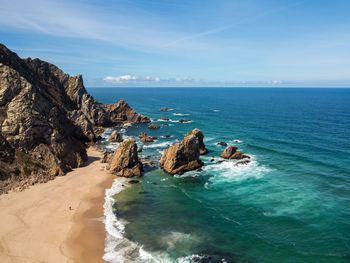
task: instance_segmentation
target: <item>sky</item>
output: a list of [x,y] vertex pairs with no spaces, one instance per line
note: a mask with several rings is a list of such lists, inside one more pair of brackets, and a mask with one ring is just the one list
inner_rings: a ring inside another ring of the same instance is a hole
[[70,75],[82,74],[86,87],[193,87],[201,86],[218,87],[276,87],[350,87],[350,0],[186,0],[69,0],[0,0],[0,41],[21,57],[36,57],[54,64]]

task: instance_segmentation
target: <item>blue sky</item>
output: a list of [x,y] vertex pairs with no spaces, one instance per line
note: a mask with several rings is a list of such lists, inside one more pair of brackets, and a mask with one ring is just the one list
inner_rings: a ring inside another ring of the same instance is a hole
[[36,0],[0,0],[0,41],[23,57],[37,57],[55,64],[71,75],[83,74],[85,85],[89,87],[116,86],[287,86],[311,86],[350,87],[350,0],[190,0],[186,1],[174,0],[117,0],[113,1],[91,0],[68,1]]

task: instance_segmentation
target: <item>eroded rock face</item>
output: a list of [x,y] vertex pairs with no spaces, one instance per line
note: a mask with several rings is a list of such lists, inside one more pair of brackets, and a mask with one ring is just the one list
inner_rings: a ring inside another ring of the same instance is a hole
[[148,136],[145,132],[141,132],[139,135],[139,137],[142,143],[143,142],[153,142],[154,140],[152,137]]
[[108,142],[122,142],[123,140],[123,139],[122,135],[117,132],[118,131],[113,131],[108,140]]
[[137,145],[135,139],[129,139],[122,142],[118,147],[110,161],[110,172],[118,176],[128,177],[141,176],[143,169],[142,163],[138,160]]
[[250,158],[249,156],[242,153],[236,150],[238,149],[238,148],[234,146],[227,146],[227,147],[224,151],[220,156],[221,157],[225,159],[234,159],[238,160],[246,158]]
[[182,174],[188,171],[195,170],[203,166],[203,162],[199,159],[201,146],[203,146],[203,135],[199,129],[195,129],[188,133],[180,143],[177,143],[164,150],[162,156],[160,163],[160,167],[166,172],[170,174]]
[[136,113],[123,99],[116,104],[106,105],[97,102],[86,90],[83,84],[82,76],[71,77],[55,66],[47,62],[36,59],[22,59],[8,49],[0,43],[0,146],[1,150],[0,157],[0,192],[15,188],[19,185],[24,187],[29,184],[46,181],[82,165],[87,158],[86,153],[86,142],[98,139],[96,132],[100,126],[105,127],[119,124],[125,122],[149,122],[149,118]]

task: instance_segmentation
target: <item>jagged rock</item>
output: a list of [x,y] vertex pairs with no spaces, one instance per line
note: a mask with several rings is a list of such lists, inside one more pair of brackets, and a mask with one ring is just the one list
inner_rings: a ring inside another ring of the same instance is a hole
[[87,160],[86,149],[86,142],[97,140],[102,128],[128,122],[150,122],[146,116],[138,114],[123,100],[115,104],[104,105],[96,101],[85,89],[81,75],[72,77],[50,63],[36,59],[22,59],[1,44],[0,45],[0,146],[1,150],[0,159],[0,193],[15,188],[22,188],[33,183],[47,181],[72,169],[81,166]]
[[122,142],[123,140],[122,135],[116,131],[113,131],[108,140],[108,142]]
[[143,142],[153,142],[154,140],[154,139],[147,135],[145,132],[141,132],[139,135],[140,141]]
[[217,145],[223,146],[227,146],[227,143],[225,142],[218,142]]
[[166,172],[170,174],[182,174],[188,171],[195,170],[203,166],[203,161],[199,160],[200,152],[200,148],[203,143],[203,135],[199,129],[195,129],[188,133],[180,143],[177,143],[164,150],[161,159],[160,163],[160,167]]
[[147,127],[150,129],[158,129],[161,127],[157,124],[151,124]]
[[160,120],[165,121],[169,121],[169,118],[165,118],[163,117],[161,118],[160,119]]
[[129,177],[137,176],[141,176],[143,169],[142,163],[139,161],[137,151],[137,145],[135,139],[129,139],[123,141],[118,147],[110,161],[110,172],[118,176]]
[[165,138],[170,138],[172,136],[170,135],[165,135],[161,137]]
[[169,108],[165,107],[163,107],[159,110],[162,111],[169,111]]
[[238,148],[234,146],[227,146],[227,147],[224,151],[220,156],[221,157],[227,159],[238,159],[251,158],[247,155],[245,155],[238,151],[237,150]]

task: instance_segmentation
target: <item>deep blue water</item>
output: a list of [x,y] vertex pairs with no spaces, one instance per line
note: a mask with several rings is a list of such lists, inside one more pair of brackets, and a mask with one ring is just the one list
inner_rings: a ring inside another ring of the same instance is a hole
[[[147,169],[140,183],[129,188],[116,196],[117,217],[128,222],[125,229],[125,237],[141,246],[160,261],[173,261],[192,254],[206,255],[213,260],[224,259],[228,262],[340,262],[350,262],[350,89],[230,88],[89,88],[89,92],[98,100],[104,103],[115,103],[122,97],[138,112],[153,118],[167,117],[174,121],[181,119],[192,119],[191,123],[157,122],[161,125],[167,123],[172,126],[163,126],[158,130],[148,130],[146,125],[133,126],[125,131],[125,136],[137,136],[140,131],[146,131],[149,135],[159,137],[158,141],[144,146],[142,157],[148,155],[157,160],[161,157],[161,151],[194,128],[199,128],[205,136],[205,143],[210,152],[201,158],[206,163],[202,172],[190,172],[181,177],[174,177],[167,175],[157,168]],[[220,140],[238,146],[241,151],[252,156],[254,160],[247,166],[236,166],[234,161],[216,163],[224,147],[215,145]],[[166,112],[158,111],[163,105],[174,110]],[[160,137],[167,134],[173,137],[166,139]],[[182,116],[174,115],[174,113],[189,114]]]

